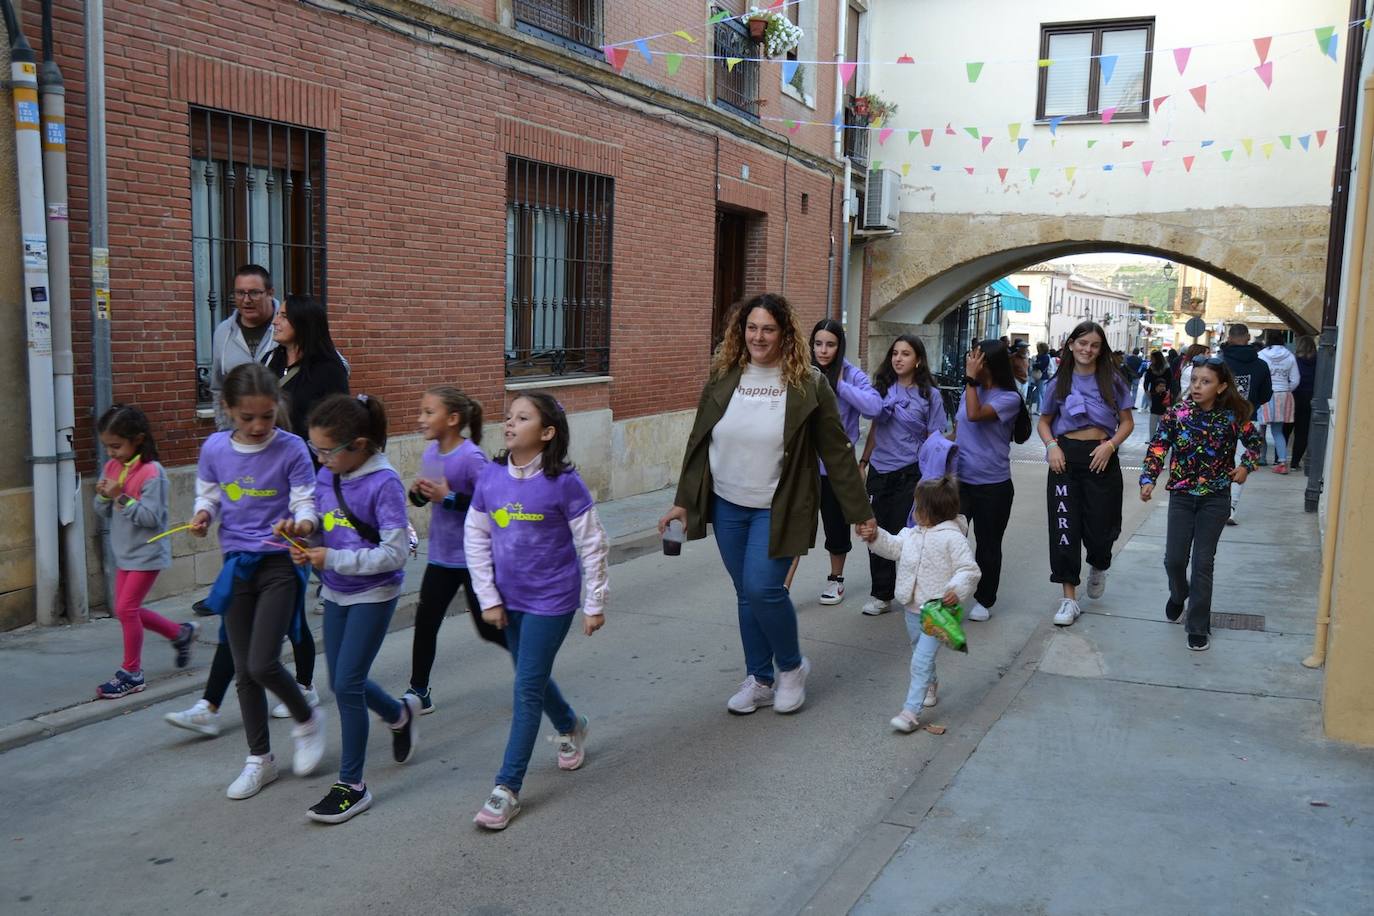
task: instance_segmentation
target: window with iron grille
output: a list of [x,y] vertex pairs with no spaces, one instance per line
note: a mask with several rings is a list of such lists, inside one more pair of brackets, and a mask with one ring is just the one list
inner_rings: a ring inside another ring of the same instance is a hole
[[749,38],[747,27],[736,18],[728,18],[714,25],[714,36],[716,61],[714,76],[716,105],[753,120],[759,120],[759,65],[760,47]]
[[514,0],[514,12],[517,28],[570,49],[599,56],[603,40],[603,0]]
[[1116,109],[1114,120],[1148,120],[1154,20],[1150,18],[1052,24],[1042,26],[1039,59],[1051,63],[1038,69],[1037,120],[1062,117],[1066,120],[1098,121],[1104,109]]
[[215,327],[233,312],[233,274],[240,265],[254,263],[269,269],[278,300],[292,294],[325,295],[324,135],[320,132],[275,122],[192,107],[191,112],[191,177],[192,243],[198,404],[211,402],[209,379]]
[[508,377],[558,376],[574,374],[603,375],[609,371],[613,202],[613,180],[609,177],[563,168],[516,157],[508,157],[506,251],[505,369]]

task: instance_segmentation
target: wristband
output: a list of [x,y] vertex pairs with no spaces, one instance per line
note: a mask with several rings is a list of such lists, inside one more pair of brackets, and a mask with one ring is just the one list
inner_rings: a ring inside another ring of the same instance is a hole
[[1053,438],[1045,442],[1046,451],[1053,447],[1058,447],[1058,443],[1057,438]]
[[457,493],[452,491],[444,497],[442,501],[442,507],[447,510],[456,510]]
[[967,387],[977,387],[978,383],[977,379],[966,375],[964,378],[964,385]]

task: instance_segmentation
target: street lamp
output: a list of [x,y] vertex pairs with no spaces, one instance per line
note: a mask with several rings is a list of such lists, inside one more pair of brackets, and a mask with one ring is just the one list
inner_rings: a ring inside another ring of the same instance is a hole
[[1172,280],[1174,269],[1172,263],[1168,262],[1164,262],[1164,265],[1162,269],[1163,276],[1165,280]]

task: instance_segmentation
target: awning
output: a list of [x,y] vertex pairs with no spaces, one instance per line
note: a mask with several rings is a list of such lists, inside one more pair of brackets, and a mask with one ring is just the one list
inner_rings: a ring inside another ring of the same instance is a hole
[[1017,290],[1007,279],[1003,277],[992,284],[991,288],[1001,296],[1001,307],[1003,311],[1016,312],[1031,312],[1031,302]]

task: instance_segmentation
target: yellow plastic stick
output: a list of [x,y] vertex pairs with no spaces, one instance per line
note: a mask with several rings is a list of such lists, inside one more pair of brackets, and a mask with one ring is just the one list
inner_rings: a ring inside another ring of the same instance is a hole
[[173,528],[158,534],[148,539],[146,543],[150,544],[168,536],[183,531],[191,529],[194,523],[188,523]]

